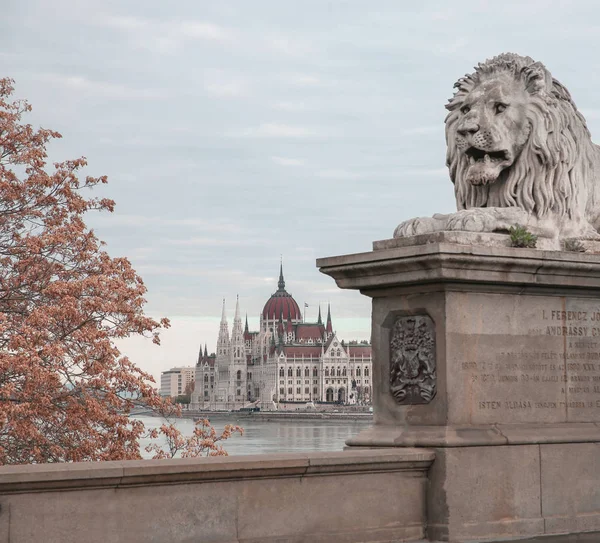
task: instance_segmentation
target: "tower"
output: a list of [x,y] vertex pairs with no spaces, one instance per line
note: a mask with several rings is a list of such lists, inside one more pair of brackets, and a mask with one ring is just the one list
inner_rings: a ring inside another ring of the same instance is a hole
[[220,324],[215,365],[215,372],[218,378],[217,401],[231,401],[230,397],[231,383],[230,366],[231,344],[228,330],[228,326],[225,309],[225,299],[223,299],[222,317]]
[[326,339],[329,339],[333,333],[332,325],[330,308],[330,304],[328,303],[327,321],[326,324]]
[[236,306],[231,339],[231,359],[230,369],[231,383],[230,394],[236,402],[246,400],[246,387],[247,367],[244,336],[244,331],[240,314],[239,301],[239,295],[236,301]]
[[225,299],[223,299],[222,314],[220,325],[219,334],[217,342],[217,362],[221,361],[225,362],[229,356],[231,346],[228,329],[228,324],[226,316],[225,305]]

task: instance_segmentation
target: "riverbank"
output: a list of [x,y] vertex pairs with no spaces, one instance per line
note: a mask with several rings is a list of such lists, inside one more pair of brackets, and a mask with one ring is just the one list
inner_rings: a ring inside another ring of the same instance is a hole
[[329,420],[364,421],[368,422],[373,420],[373,414],[369,412],[340,412],[314,411],[298,412],[300,411],[263,411],[255,412],[233,411],[183,411],[182,418],[192,419],[205,418],[212,420],[228,419],[241,421],[248,420],[253,420],[265,422],[276,421],[295,421],[293,420],[306,421]]

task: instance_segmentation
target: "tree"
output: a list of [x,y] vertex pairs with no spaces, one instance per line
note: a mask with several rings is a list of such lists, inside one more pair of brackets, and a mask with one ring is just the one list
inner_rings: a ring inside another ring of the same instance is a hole
[[80,177],[87,160],[83,158],[57,163],[48,168],[46,145],[61,135],[48,129],[35,130],[20,120],[31,108],[26,101],[12,99],[13,80],[0,78],[0,464],[42,462],[133,459],[140,458],[139,439],[147,433],[142,422],[128,417],[130,411],[138,402],[165,415],[177,414],[179,407],[160,397],[152,385],[153,379],[120,353],[113,340],[141,334],[159,343],[159,330],[170,326],[167,319],[157,321],[143,314],[146,287],[127,259],[110,257],[93,231],[86,227],[83,217],[89,211],[113,211],[114,201],[88,197],[89,190],[107,181],[106,177]]
[[146,452],[154,452],[153,459],[164,459],[173,458],[180,454],[182,458],[202,456],[222,456],[227,454],[220,442],[226,440],[235,433],[243,434],[243,430],[240,426],[226,425],[222,433],[218,434],[208,419],[201,419],[196,422],[192,436],[185,438],[173,424],[164,424],[157,430],[151,431],[151,438],[157,439],[164,435],[164,444],[152,443],[145,448]]

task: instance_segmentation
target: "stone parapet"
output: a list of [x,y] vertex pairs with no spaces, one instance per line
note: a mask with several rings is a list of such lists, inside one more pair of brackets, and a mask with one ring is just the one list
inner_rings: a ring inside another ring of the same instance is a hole
[[204,543],[313,542],[389,542],[419,540],[425,533],[426,474],[435,456],[432,451],[413,449],[396,450],[360,450],[326,453],[265,455],[192,459],[15,466],[0,467],[0,540],[9,543],[30,543],[34,541],[69,543],[94,543],[179,542],[200,541]]

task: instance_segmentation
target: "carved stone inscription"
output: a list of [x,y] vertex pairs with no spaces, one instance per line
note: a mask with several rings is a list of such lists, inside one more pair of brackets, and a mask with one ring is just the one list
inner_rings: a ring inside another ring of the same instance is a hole
[[[520,297],[516,303],[498,299],[486,306],[468,326],[474,332],[468,335],[463,327],[451,349],[455,355],[448,365],[458,371],[448,377],[455,382],[462,402],[468,399],[469,413],[465,415],[472,422],[596,422],[600,420],[600,302],[576,298],[559,299]],[[460,310],[463,314],[469,306],[462,306]],[[457,402],[457,412],[463,410]]]
[[430,317],[426,315],[396,317],[391,333],[390,344],[390,385],[391,393],[400,405],[429,403],[434,397],[436,393],[436,382],[435,331],[434,324]]

